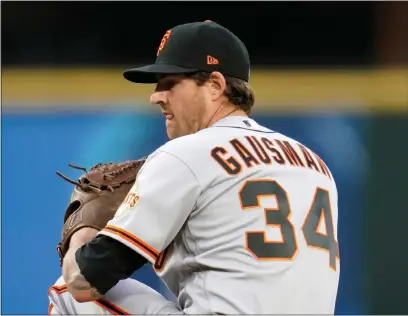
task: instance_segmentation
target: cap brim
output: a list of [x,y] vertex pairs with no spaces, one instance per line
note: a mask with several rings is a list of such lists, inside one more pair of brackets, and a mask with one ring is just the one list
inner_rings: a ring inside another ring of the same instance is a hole
[[124,72],[123,76],[128,80],[135,83],[158,83],[157,75],[164,74],[175,74],[192,73],[198,71],[197,69],[187,68],[174,65],[160,64],[153,64],[145,66],[137,68],[131,69]]

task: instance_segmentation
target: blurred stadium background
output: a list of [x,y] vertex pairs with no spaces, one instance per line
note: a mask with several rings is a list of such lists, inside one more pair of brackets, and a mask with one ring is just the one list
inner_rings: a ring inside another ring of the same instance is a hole
[[[148,154],[166,141],[164,123],[159,110],[147,103],[153,85],[132,85],[121,77],[124,69],[153,61],[159,41],[167,29],[182,23],[211,19],[229,28],[245,42],[251,55],[253,66],[250,82],[258,94],[253,116],[266,126],[302,141],[324,158],[334,174],[339,190],[339,235],[341,259],[341,277],[336,310],[336,314],[408,314],[408,253],[408,213],[406,196],[408,172],[408,2],[402,2],[216,2],[186,3],[180,2],[4,2],[1,3],[2,41],[2,314],[45,314],[47,310],[47,290],[61,274],[55,246],[59,240],[62,218],[72,187],[55,175],[56,169],[73,177],[80,175],[66,167],[70,163],[88,167],[97,162],[131,159]],[[148,266],[134,276],[162,292],[163,286]]]

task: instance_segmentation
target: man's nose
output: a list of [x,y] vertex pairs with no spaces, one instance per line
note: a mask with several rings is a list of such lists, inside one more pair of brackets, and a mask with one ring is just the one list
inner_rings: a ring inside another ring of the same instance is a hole
[[150,99],[151,104],[156,104],[160,105],[162,104],[166,104],[167,102],[166,92],[164,91],[156,91],[151,94]]

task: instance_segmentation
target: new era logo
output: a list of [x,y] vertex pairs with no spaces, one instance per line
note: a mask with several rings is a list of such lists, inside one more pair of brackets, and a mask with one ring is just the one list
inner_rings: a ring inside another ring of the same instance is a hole
[[210,65],[215,65],[219,64],[219,63],[218,59],[215,58],[209,55],[207,55],[207,64]]

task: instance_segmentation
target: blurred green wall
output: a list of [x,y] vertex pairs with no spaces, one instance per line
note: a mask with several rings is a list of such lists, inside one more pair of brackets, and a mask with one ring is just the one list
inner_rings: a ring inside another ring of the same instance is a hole
[[367,175],[367,189],[365,213],[365,243],[366,290],[368,301],[368,314],[408,314],[408,182],[408,114],[397,115],[389,115],[385,114],[373,117],[367,140],[368,147],[371,158],[371,163]]

